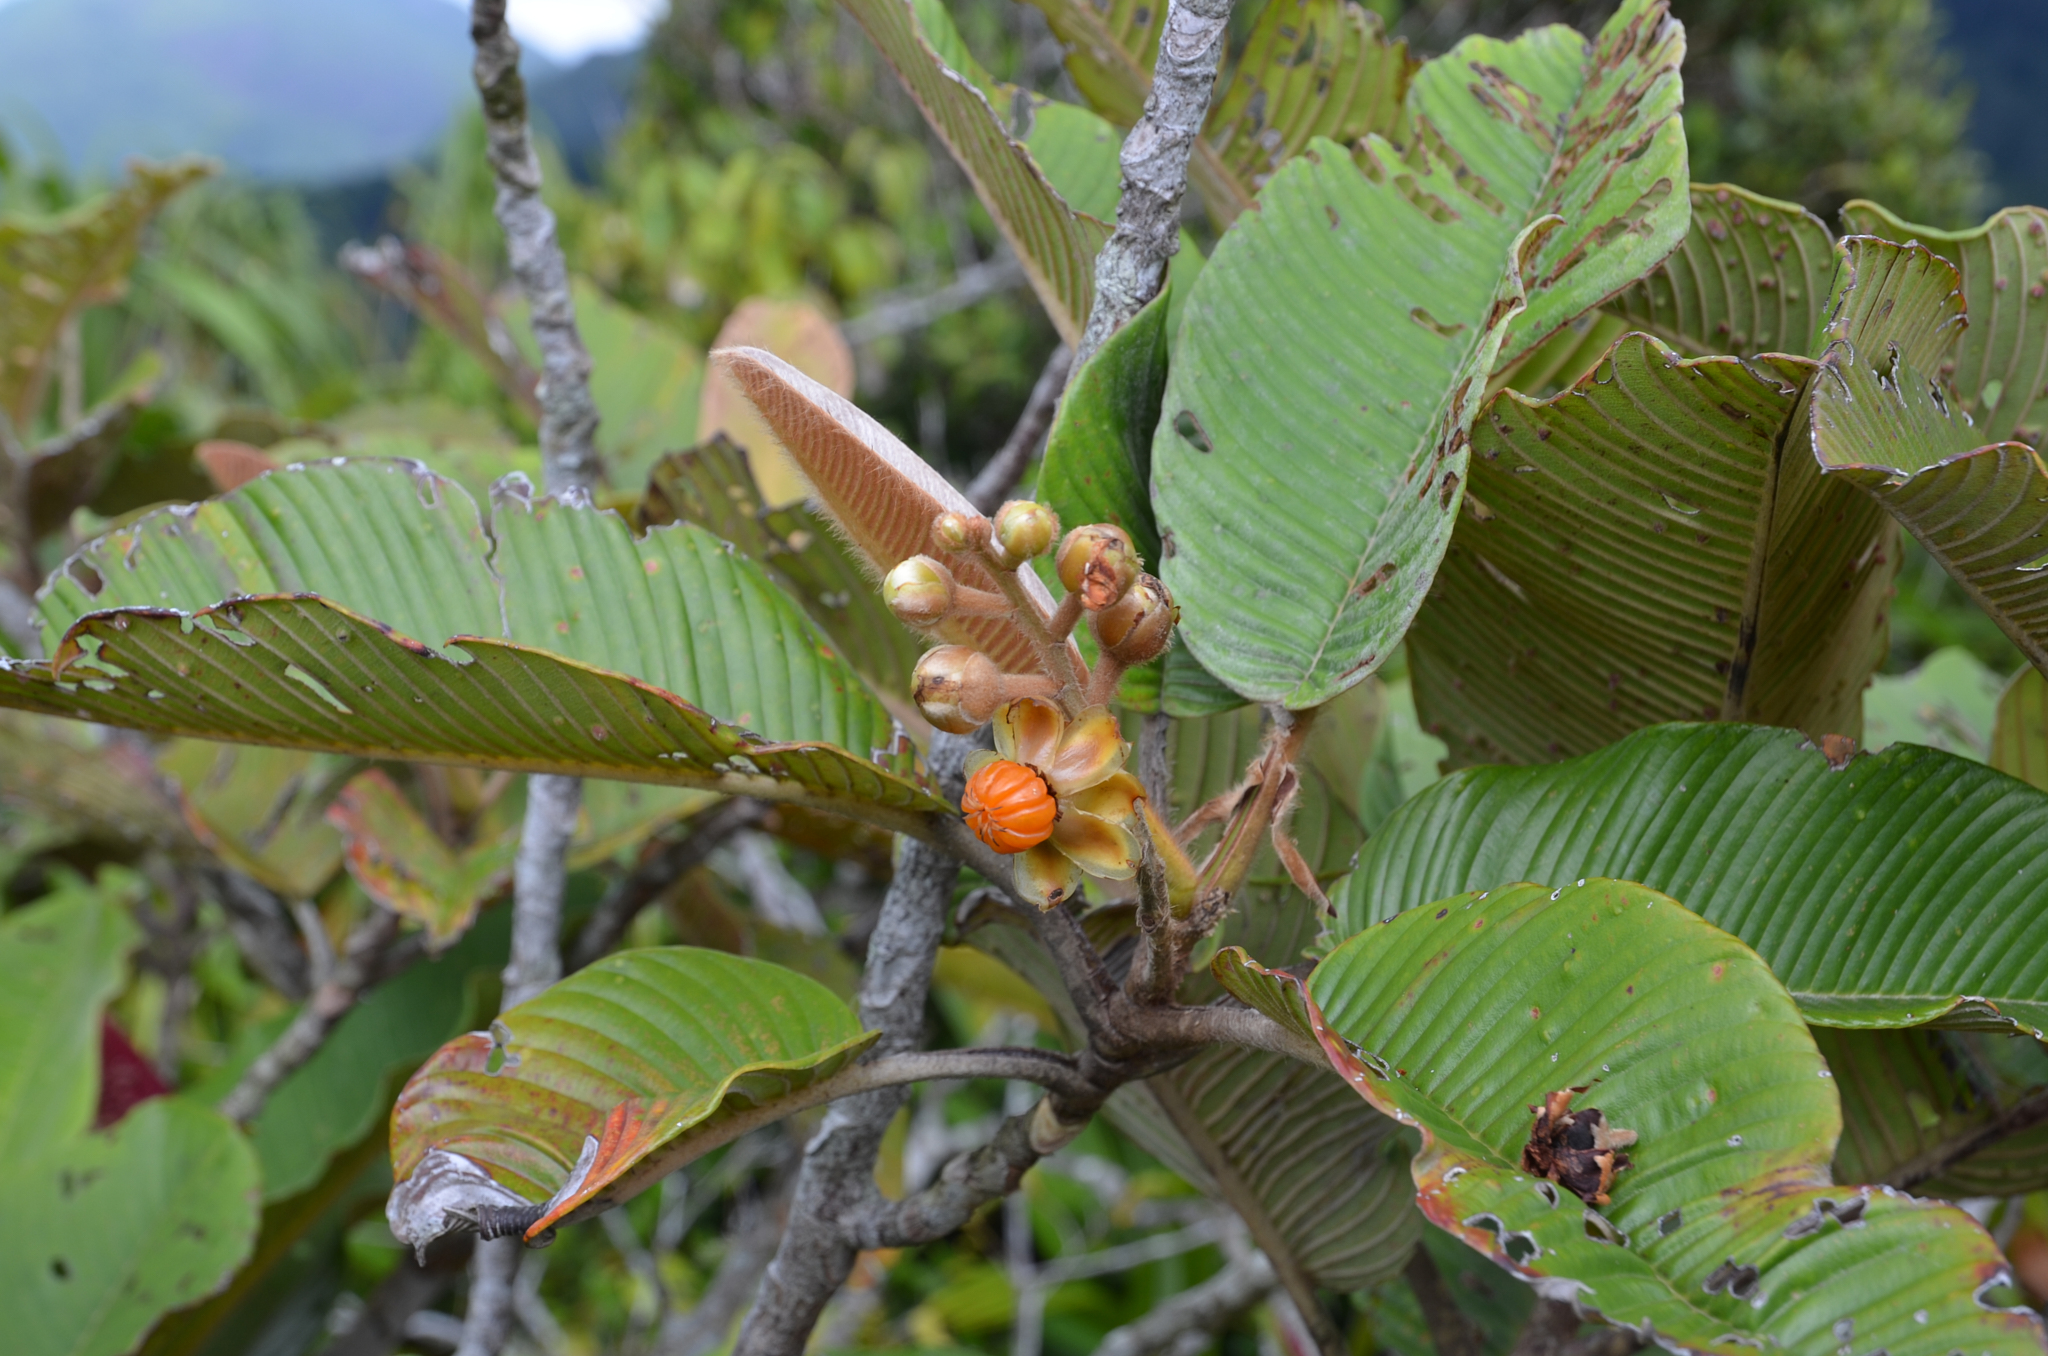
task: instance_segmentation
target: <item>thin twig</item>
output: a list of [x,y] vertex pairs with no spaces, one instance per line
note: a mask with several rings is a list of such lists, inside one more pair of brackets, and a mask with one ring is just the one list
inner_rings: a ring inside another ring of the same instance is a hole
[[993,515],[1014,489],[1050,428],[1073,366],[1073,351],[1063,343],[1054,349],[1034,386],[1023,411],[1005,443],[966,487],[965,495],[983,515]]
[[1142,117],[1124,140],[1120,156],[1122,183],[1115,230],[1095,259],[1095,296],[1077,353],[1076,366],[1086,363],[1103,342],[1160,292],[1171,256],[1178,250],[1180,205],[1187,187],[1189,157],[1208,111],[1232,5],[1230,0],[1169,0],[1152,82]]
[[380,907],[351,933],[334,965],[284,1032],[252,1063],[220,1105],[222,1114],[243,1125],[256,1118],[277,1086],[318,1051],[333,1028],[380,975],[382,954],[397,935],[399,917]]
[[[734,1356],[800,1356],[823,1308],[849,1274],[857,1253],[839,1223],[842,1215],[876,1195],[873,1174],[882,1137],[907,1093],[890,1087],[835,1102],[806,1150],[795,1190],[789,1224],[739,1334]],[[939,849],[915,840],[906,842],[869,945],[858,1005],[864,1027],[882,1032],[874,1052],[883,1055],[907,1053],[923,1045],[925,1000],[960,862]],[[974,742],[967,737],[934,735],[929,762],[936,777],[956,796],[964,782],[964,761]]]
[[[599,417],[589,387],[591,361],[577,329],[566,261],[558,243],[553,215],[541,199],[541,173],[528,128],[526,93],[518,68],[520,49],[505,23],[505,0],[472,0],[471,35],[477,53],[473,72],[483,106],[490,163],[496,180],[495,215],[504,233],[511,270],[529,304],[530,323],[541,359],[539,438],[546,491],[570,498],[587,495],[602,478],[594,440]],[[513,938],[504,976],[504,1006],[511,1007],[542,991],[561,975],[560,921],[567,849],[574,834],[581,797],[580,779],[537,774],[529,779],[527,806],[514,873]],[[469,1304],[457,1356],[497,1356],[509,1334],[520,1243],[515,1237],[480,1242],[475,1252]]]
[[1211,1278],[1153,1307],[1144,1316],[1107,1334],[1096,1348],[1095,1356],[1144,1356],[1173,1348],[1184,1334],[1214,1334],[1270,1294],[1277,1283],[1273,1268],[1263,1254],[1254,1252],[1234,1261]]
[[897,293],[879,298],[867,311],[844,322],[839,329],[848,344],[856,346],[921,329],[943,317],[973,305],[993,295],[1023,287],[1029,279],[1016,256],[1006,253],[995,258],[961,268],[950,282],[934,291]]
[[751,1304],[783,1234],[794,1184],[792,1175],[782,1173],[767,1198],[741,1196],[725,1229],[726,1252],[695,1306],[687,1314],[675,1315],[663,1327],[659,1348],[660,1356],[704,1356],[724,1344],[737,1317]]
[[581,969],[615,948],[640,911],[667,891],[680,878],[704,862],[710,852],[740,830],[758,825],[767,809],[759,800],[737,797],[683,823],[680,834],[656,841],[658,847],[611,887],[577,935],[570,950],[568,968]]
[[1887,1176],[1887,1184],[1900,1189],[1909,1189],[1940,1176],[1974,1154],[2004,1138],[2048,1121],[2048,1088],[2037,1088],[2001,1112],[1990,1121],[1965,1135],[1941,1145],[1901,1165]]

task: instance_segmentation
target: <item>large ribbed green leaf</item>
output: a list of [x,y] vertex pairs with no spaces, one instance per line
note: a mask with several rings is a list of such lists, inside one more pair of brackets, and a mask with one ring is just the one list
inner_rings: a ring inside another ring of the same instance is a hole
[[1682,240],[1688,215],[1678,73],[1683,34],[1656,0],[1629,0],[1591,45],[1561,26],[1536,30],[1511,43],[1473,37],[1417,74],[1406,101],[1415,152],[1405,157],[1379,135],[1365,138],[1357,153],[1322,139],[1279,171],[1219,244],[1187,302],[1152,459],[1154,501],[1165,542],[1165,578],[1183,609],[1182,637],[1205,667],[1246,697],[1304,708],[1324,701],[1384,663],[1426,595],[1460,504],[1470,432],[1490,372],[1645,273]]
[[470,1033],[444,1045],[408,1082],[393,1113],[391,1149],[399,1192],[435,1150],[482,1167],[497,1186],[529,1201],[545,1201],[562,1189],[592,1140],[597,1152],[584,1177],[560,1199],[556,1216],[595,1212],[622,1202],[717,1143],[720,1129],[738,1115],[766,1107],[845,1067],[873,1042],[851,1010],[818,981],[764,961],[696,948],[669,947],[623,952],[599,961],[502,1015],[489,1032]]
[[1462,520],[1408,643],[1419,713],[1458,763],[1544,761],[1591,751],[1644,725],[1670,720],[1736,718],[1860,737],[1863,688],[1887,652],[1882,619],[1899,555],[1890,519],[1850,486],[1825,482],[1806,459],[1785,460],[1780,449],[1814,365],[1799,358],[1685,358],[1656,339],[1631,333],[1575,387],[1543,402],[1504,391],[1476,423]]
[[[1372,132],[1391,137],[1400,132],[1404,97],[1414,66],[1403,41],[1388,42],[1380,16],[1348,0],[1268,0],[1254,23],[1241,58],[1223,74],[1190,163],[1188,175],[1219,224],[1227,225],[1247,208],[1270,174],[1319,135],[1347,145]],[[1067,66],[1083,96],[1098,113],[1126,128],[1136,122],[1147,99],[1166,5],[1120,0],[1101,7],[1086,0],[1033,0],[1067,49]]]
[[746,452],[720,435],[695,448],[663,457],[653,468],[640,516],[650,524],[691,521],[728,541],[762,567],[838,645],[848,662],[883,694],[908,693],[913,666],[929,642],[902,624],[885,606],[871,576],[837,533],[804,502],[770,510],[749,468]]
[[[1835,1086],[1797,1008],[1755,952],[1665,896],[1635,883],[1593,879],[1556,888],[1519,884],[1440,900],[1352,938],[1319,965],[1307,985],[1320,1010],[1319,1037],[1333,1067],[1372,1105],[1424,1132],[1412,1173],[1428,1218],[1553,1298],[1566,1299],[1674,1350],[1730,1356],[1760,1348],[1807,1356],[1883,1350],[1895,1356],[1946,1356],[1950,1351],[2036,1353],[2043,1348],[2041,1320],[2033,1311],[1994,1309],[1980,1297],[2008,1271],[1990,1237],[1963,1211],[1872,1188],[1830,1185],[1828,1167],[1842,1123]],[[1564,1088],[1637,1137],[1605,1203],[1581,1198],[1522,1167],[1535,1106]]]
[[1009,125],[958,58],[949,63],[940,52],[959,43],[941,6],[920,6],[913,0],[842,0],[896,72],[934,130],[967,175],[983,205],[1015,251],[1055,327],[1069,343],[1077,341],[1093,300],[1093,257],[1109,233],[1105,224],[1073,211],[1052,186],[1027,149],[1010,135]]
[[1069,382],[1052,426],[1033,496],[1053,509],[1065,527],[1097,522],[1115,524],[1129,532],[1148,568],[1160,567],[1160,542],[1149,493],[1152,441],[1167,377],[1169,293],[1164,290],[1106,341]]
[[1957,266],[1970,323],[1952,356],[1953,370],[1941,372],[1974,422],[1980,443],[2012,438],[2039,447],[2048,428],[2042,413],[2048,403],[2048,208],[2013,206],[1997,213],[1977,228],[1951,232],[1907,223],[1877,204],[1857,199],[1843,207],[1842,218],[1850,231],[1899,242],[1915,241]]
[[1779,353],[1811,356],[1836,262],[1832,237],[1822,222],[1797,204],[1774,200],[1732,185],[1693,185],[1691,225],[1681,246],[1649,275],[1608,303],[1606,309],[1634,329],[1652,333],[1686,356]]
[[63,215],[39,221],[12,216],[0,223],[0,411],[24,437],[29,433],[48,383],[59,328],[78,308],[118,296],[145,227],[164,203],[187,185],[213,172],[208,163],[187,159],[159,165],[136,163],[126,184]]
[[[1844,1127],[1833,1165],[1837,1181],[1888,1183],[1923,1194],[1957,1198],[2019,1195],[2048,1187],[2048,1127],[2039,1124],[2048,1059],[2033,1039],[1931,1030],[1849,1031],[1815,1027],[1814,1036],[1842,1097]],[[2000,1055],[2008,1065],[2030,1056],[2034,1067],[2021,1079],[1998,1067]]]
[[[1839,319],[1830,323],[1827,348],[1800,439],[1827,474],[1865,489],[1909,530],[2038,667],[2048,672],[2048,467],[2037,450],[2019,441],[1990,441],[1937,381],[1940,367],[1960,359],[1954,344],[1966,325],[1960,281],[1954,266],[1924,248],[1856,237],[1842,243],[1843,267],[1837,281]],[[1885,323],[1894,341],[1880,347],[1858,337],[1857,318],[1878,306],[1891,307]],[[1995,329],[2000,321],[1995,310],[1986,318]]]
[[913,777],[908,753],[863,756],[894,744],[891,718],[803,613],[756,568],[702,529],[679,524],[636,538],[618,515],[501,492],[489,534],[466,493],[414,463],[362,461],[289,468],[210,502],[156,512],[87,546],[55,576],[40,598],[53,663],[0,668],[0,704],[168,733],[385,757],[580,774],[758,793],[890,821],[941,806]]
[[[1886,655],[1888,594],[1902,553],[1895,519],[1806,447],[1828,401],[1807,396],[1824,365],[1793,355],[1681,358],[1682,352],[1762,338],[1802,351],[1825,342],[1844,352],[1902,344],[1915,351],[1945,342],[1927,270],[1877,269],[1830,308],[1818,282],[1825,231],[1768,200],[1715,189],[1678,254],[1611,307],[1669,337],[1625,336],[1574,388],[1542,402],[1502,391],[1475,424],[1464,519],[1411,637],[1419,713],[1460,763],[1545,760],[1587,752],[1655,721],[1724,718],[1785,725],[1814,735],[1862,736],[1862,692]],[[1793,337],[1825,314],[1828,332]]]
[[2048,956],[2031,942],[2048,928],[2048,796],[1978,763],[1909,744],[1852,760],[1839,770],[1791,731],[1720,724],[1650,728],[1594,754],[1546,767],[1466,769],[1419,794],[1376,831],[1336,897],[1344,933],[1487,882],[1522,879],[1562,886],[1584,876],[1635,879],[1665,892],[1758,950],[1816,1025],[1896,1028],[1933,1023],[2048,1029]]
[[90,1132],[99,1079],[101,1009],[121,984],[125,953],[140,937],[118,900],[78,885],[0,919],[0,1150],[8,1166],[0,1181],[0,1216],[17,1225],[0,1236],[0,1291],[10,1299],[7,1351],[25,1356],[118,1356],[131,1350],[161,1314],[203,1298],[228,1278],[245,1257],[257,1231],[258,1166],[248,1143],[220,1113],[185,1096],[144,1100],[107,1131]]

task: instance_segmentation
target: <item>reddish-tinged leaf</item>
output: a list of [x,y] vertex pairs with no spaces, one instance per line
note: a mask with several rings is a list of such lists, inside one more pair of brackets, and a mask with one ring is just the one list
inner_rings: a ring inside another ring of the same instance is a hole
[[472,923],[480,906],[510,883],[518,842],[518,821],[502,815],[486,818],[474,843],[459,849],[443,841],[384,772],[374,769],[351,780],[328,809],[327,820],[344,835],[346,864],[351,875],[372,899],[425,927],[430,950],[438,951],[460,937]]
[[[813,979],[762,961],[696,948],[674,947],[620,953],[595,964],[503,1015],[490,1032],[470,1033],[443,1046],[408,1083],[392,1116],[392,1153],[402,1206],[406,1183],[433,1150],[479,1167],[502,1192],[553,1206],[536,1230],[620,1203],[680,1165],[726,1140],[737,1117],[772,1116],[775,1103],[844,1068],[873,1042],[846,1005]],[[583,1180],[564,1191],[579,1166]]]
[[116,1123],[136,1105],[151,1098],[168,1094],[171,1090],[154,1068],[110,1018],[103,1017],[101,1024],[100,1059],[100,1087],[93,1127],[97,1131]]

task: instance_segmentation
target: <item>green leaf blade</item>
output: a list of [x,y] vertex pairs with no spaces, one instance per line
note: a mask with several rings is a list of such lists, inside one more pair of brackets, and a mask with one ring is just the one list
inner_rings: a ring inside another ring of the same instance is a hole
[[1404,157],[1376,136],[1362,143],[1357,164],[1336,144],[1319,140],[1265,184],[1258,212],[1239,219],[1202,272],[1188,301],[1151,461],[1169,585],[1184,609],[1183,636],[1197,659],[1246,698],[1314,706],[1369,674],[1391,653],[1430,587],[1463,488],[1470,426],[1491,371],[1638,277],[1682,239],[1687,211],[1676,68],[1683,38],[1659,4],[1626,4],[1592,47],[1564,28],[1539,29],[1510,44],[1475,38],[1419,72],[1407,98],[1416,154]]
[[2048,796],[1971,761],[1907,744],[1853,760],[1839,771],[1793,732],[1722,724],[1647,729],[1597,753],[1544,768],[1468,768],[1405,804],[1367,843],[1355,872],[1335,895],[1345,933],[1485,882],[1518,878],[1562,886],[1584,876],[1631,878],[1663,891],[1757,949],[1793,993],[1807,1019],[1820,1025],[1890,1027],[1936,1022],[2048,1029],[2048,965],[2024,939],[2048,923]]
[[[589,1138],[604,1135],[611,1146],[581,1190],[562,1202],[562,1214],[588,1203],[593,1211],[622,1201],[714,1144],[718,1127],[747,1111],[765,1106],[847,1066],[874,1038],[840,1000],[818,982],[766,962],[693,948],[671,947],[620,953],[597,963],[501,1017],[491,1033],[473,1033],[448,1043],[412,1077],[393,1112],[393,1171],[402,1185],[434,1150],[461,1156],[487,1170],[498,1184],[532,1201],[545,1200],[563,1186]],[[608,1117],[631,1129],[623,1140],[607,1129]]]

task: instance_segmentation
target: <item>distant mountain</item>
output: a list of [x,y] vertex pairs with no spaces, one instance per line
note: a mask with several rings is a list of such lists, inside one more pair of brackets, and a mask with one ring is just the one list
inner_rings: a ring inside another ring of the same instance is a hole
[[[237,173],[312,185],[375,176],[432,146],[453,111],[472,98],[466,12],[443,0],[17,0],[0,7],[0,122],[14,143],[37,151],[54,144],[72,166],[105,174],[131,155],[159,156],[196,151],[220,157]],[[585,160],[622,117],[637,61],[632,54],[595,58],[565,72],[529,53],[525,66],[542,126],[552,126],[574,160]]]

